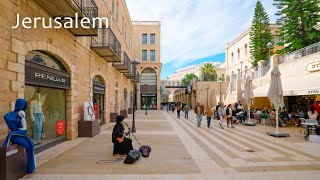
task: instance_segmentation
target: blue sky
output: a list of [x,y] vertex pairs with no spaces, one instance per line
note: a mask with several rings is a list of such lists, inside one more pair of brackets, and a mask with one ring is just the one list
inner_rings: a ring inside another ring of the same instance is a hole
[[[161,78],[164,79],[170,74],[174,72],[178,69],[189,65],[198,64],[201,62],[210,60],[219,62],[224,60],[224,51],[226,44],[246,29],[250,27],[252,21],[255,5],[258,0],[126,0],[132,20],[162,20],[161,33],[161,61],[163,64]],[[261,0],[270,18],[270,22],[275,22],[276,18],[275,13],[277,11],[276,7],[272,5],[273,0]],[[202,59],[207,57],[207,59]]]

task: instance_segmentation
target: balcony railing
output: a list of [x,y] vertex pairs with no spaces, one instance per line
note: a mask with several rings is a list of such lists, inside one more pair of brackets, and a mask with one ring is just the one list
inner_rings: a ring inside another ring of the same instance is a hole
[[286,62],[306,56],[319,52],[320,52],[320,42],[313,44],[302,49],[300,49],[285,55],[284,57],[284,61]]
[[[88,29],[81,26],[78,26],[78,28],[72,28],[68,29],[72,32],[73,35],[78,36],[96,36],[97,34],[97,28],[93,28],[93,18],[97,18],[98,16],[98,7],[95,2],[94,0],[33,0],[38,4],[46,11],[54,17],[70,17],[74,19],[75,19],[75,15],[77,12],[79,17],[78,22],[79,20],[78,24],[80,24],[81,19],[85,17],[89,18],[91,23],[91,25]],[[61,22],[64,23],[64,21]],[[75,24],[75,22],[72,23]]]
[[128,56],[125,51],[124,53],[123,51],[122,55],[122,59],[121,62],[115,62],[112,64],[114,68],[118,70],[120,72],[125,74],[127,73],[131,73],[132,71],[131,66],[132,68],[132,65]]
[[94,37],[92,37],[91,42],[91,49],[97,53],[100,56],[104,58],[109,62],[120,62],[121,60],[121,45],[120,43],[113,32],[110,28],[100,28],[102,29],[98,29],[98,35]]
[[[130,75],[126,77],[129,79],[133,82],[134,82],[134,77],[133,73],[130,73]],[[135,75],[136,79],[136,82],[140,82],[140,76],[138,72],[136,72],[136,77]]]

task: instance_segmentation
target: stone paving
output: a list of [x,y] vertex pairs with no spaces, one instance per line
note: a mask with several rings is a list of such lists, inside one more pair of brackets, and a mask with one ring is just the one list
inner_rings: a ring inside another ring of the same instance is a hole
[[[295,135],[287,138],[277,138],[266,136],[265,132],[275,128],[266,126],[246,127],[238,124],[234,129],[228,128],[222,129],[218,128],[218,121],[213,121],[213,126],[208,129],[203,117],[202,127],[197,128],[194,114],[192,112],[188,120],[183,118],[177,119],[175,114],[158,111],[148,111],[148,116],[144,115],[144,111],[138,111],[136,115],[136,123],[137,131],[135,135],[141,144],[149,144],[152,148],[151,157],[143,158],[132,165],[125,165],[122,161],[113,163],[95,164],[99,160],[114,160],[121,156],[112,156],[112,150],[111,135],[113,124],[104,127],[102,133],[93,138],[80,138],[60,144],[37,155],[37,169],[34,175],[26,175],[23,179],[108,179],[273,179],[320,179],[320,144],[303,141],[303,136],[298,133],[300,129],[295,127],[282,129],[291,132]],[[137,141],[131,136],[135,147],[139,147]],[[130,126],[132,116],[125,120]]]

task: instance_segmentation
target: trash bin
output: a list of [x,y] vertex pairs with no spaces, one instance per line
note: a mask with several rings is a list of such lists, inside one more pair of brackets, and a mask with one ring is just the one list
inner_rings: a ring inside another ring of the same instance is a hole
[[27,155],[25,150],[22,146],[15,144],[13,144],[5,148],[0,147],[0,179],[3,180],[13,180],[21,178],[26,175],[27,163]]

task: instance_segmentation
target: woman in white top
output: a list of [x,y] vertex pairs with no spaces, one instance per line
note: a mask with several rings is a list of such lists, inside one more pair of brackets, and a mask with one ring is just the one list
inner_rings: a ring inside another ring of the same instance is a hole
[[309,119],[313,119],[317,120],[318,115],[317,111],[314,110],[314,107],[311,107],[310,112],[309,110],[308,115]]

